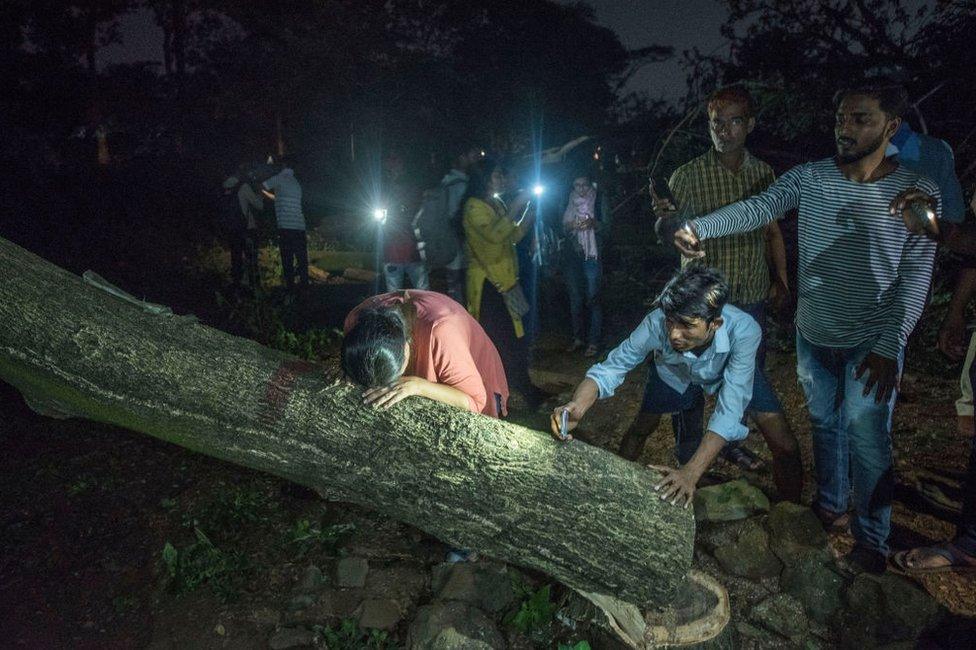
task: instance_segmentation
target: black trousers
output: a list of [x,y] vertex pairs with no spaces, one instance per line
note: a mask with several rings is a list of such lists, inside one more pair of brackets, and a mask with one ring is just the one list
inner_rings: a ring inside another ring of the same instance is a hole
[[538,390],[532,383],[528,372],[529,364],[529,355],[526,337],[516,338],[514,324],[503,297],[490,282],[485,282],[483,286],[480,314],[480,321],[487,334],[497,348],[503,364],[509,386],[523,394],[533,394]]
[[255,231],[240,231],[234,233],[230,233],[227,238],[231,256],[231,282],[236,286],[241,285],[246,272],[247,281],[252,289],[258,287],[260,282],[258,263],[258,249]]
[[296,265],[299,281],[305,286],[309,284],[308,267],[307,239],[305,230],[279,229],[278,233],[284,280],[286,288],[291,288],[295,285]]

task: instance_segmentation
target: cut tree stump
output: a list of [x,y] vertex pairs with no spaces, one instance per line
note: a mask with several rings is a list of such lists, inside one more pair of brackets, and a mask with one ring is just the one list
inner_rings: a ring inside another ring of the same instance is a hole
[[18,388],[35,410],[118,425],[227,461],[266,472],[314,488],[329,499],[365,505],[459,547],[472,548],[500,560],[538,570],[578,590],[610,596],[643,608],[668,605],[689,571],[693,552],[694,524],[691,512],[662,502],[653,491],[656,474],[601,449],[578,442],[559,445],[546,434],[415,397],[385,412],[362,407],[359,390],[326,376],[322,368],[197,323],[193,319],[156,313],[89,283],[0,238],[0,377]]

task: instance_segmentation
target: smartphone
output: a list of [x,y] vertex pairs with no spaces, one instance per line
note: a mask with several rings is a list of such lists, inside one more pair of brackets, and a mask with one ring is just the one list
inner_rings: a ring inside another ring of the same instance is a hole
[[568,409],[564,409],[560,415],[560,439],[565,440],[568,436],[568,431],[569,413]]
[[649,184],[654,195],[661,199],[665,199],[670,201],[672,205],[677,206],[677,202],[667,182],[657,182],[652,177],[649,181]]

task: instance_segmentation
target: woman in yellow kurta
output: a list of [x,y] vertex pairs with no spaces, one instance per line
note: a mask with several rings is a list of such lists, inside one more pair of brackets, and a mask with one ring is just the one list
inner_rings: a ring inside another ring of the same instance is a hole
[[547,396],[531,383],[528,373],[529,352],[526,348],[523,325],[520,315],[507,306],[503,294],[518,287],[518,263],[515,246],[531,228],[535,211],[528,210],[530,195],[523,191],[507,206],[494,196],[504,191],[505,174],[502,168],[487,161],[469,173],[468,187],[461,208],[466,251],[468,260],[467,287],[468,311],[480,322],[498,349],[511,387],[522,394],[529,406],[537,406]]

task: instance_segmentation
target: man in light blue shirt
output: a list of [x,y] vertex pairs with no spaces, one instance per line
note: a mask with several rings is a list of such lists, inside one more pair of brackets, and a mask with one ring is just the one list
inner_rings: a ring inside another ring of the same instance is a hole
[[[744,439],[749,431],[742,421],[744,412],[752,397],[755,360],[761,338],[761,330],[757,322],[746,313],[728,304],[729,287],[720,274],[712,269],[691,266],[680,271],[667,285],[658,299],[658,308],[648,314],[630,336],[607,356],[606,360],[590,368],[571,401],[554,409],[552,420],[553,433],[559,438],[562,412],[568,411],[568,430],[573,430],[596,400],[612,396],[627,374],[647,358],[651,359],[643,411],[656,414],[681,413],[675,431],[679,469],[657,467],[664,475],[658,486],[663,498],[688,507],[698,481],[728,441]],[[703,392],[717,393],[716,407],[708,423],[708,433],[703,432],[701,409],[704,399]]]

